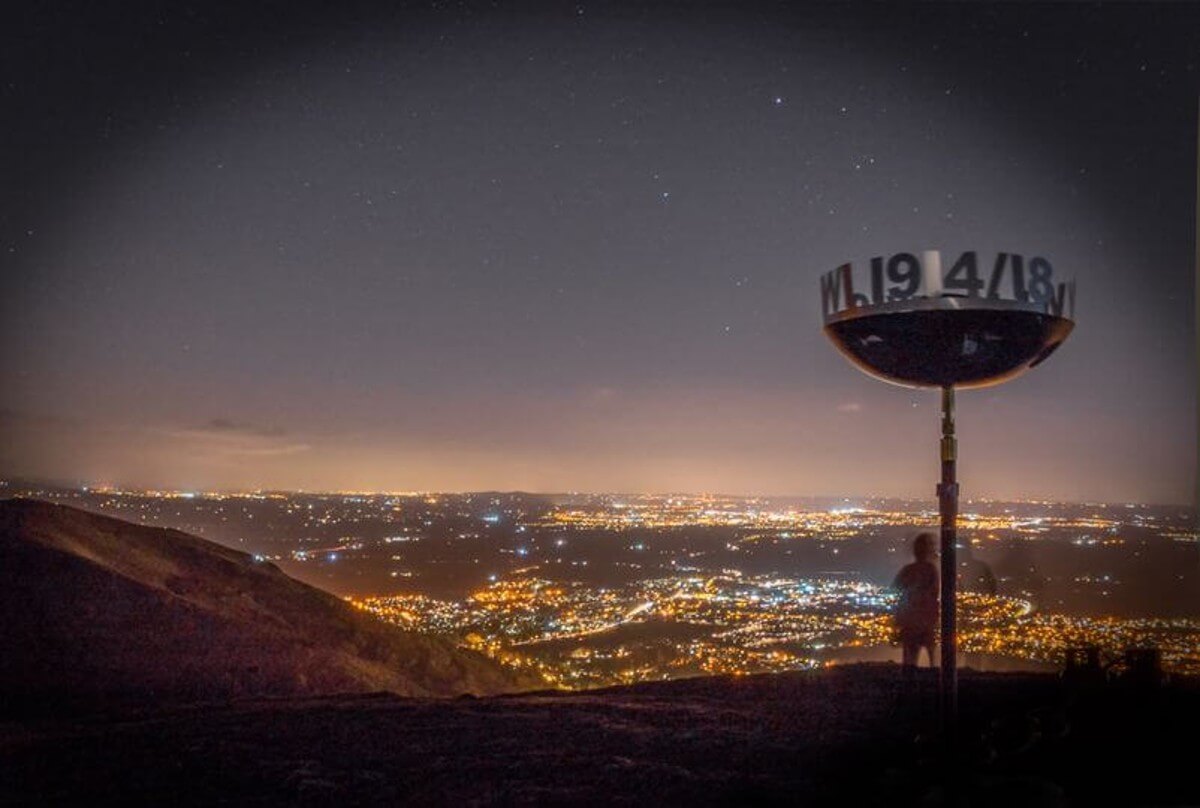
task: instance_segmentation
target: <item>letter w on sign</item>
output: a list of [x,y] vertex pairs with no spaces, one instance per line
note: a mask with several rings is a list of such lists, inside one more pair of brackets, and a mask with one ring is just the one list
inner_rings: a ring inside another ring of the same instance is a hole
[[823,275],[820,280],[822,309],[823,313],[826,317],[840,310],[842,299],[849,299],[851,292],[850,280],[851,264],[843,264],[834,270]]

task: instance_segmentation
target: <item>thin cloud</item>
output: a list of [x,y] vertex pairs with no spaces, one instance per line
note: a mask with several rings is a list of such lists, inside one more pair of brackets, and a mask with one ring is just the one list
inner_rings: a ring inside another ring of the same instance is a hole
[[212,419],[198,429],[205,432],[226,432],[273,437],[283,436],[286,432],[281,428],[276,426],[270,427],[262,427],[250,424],[236,422],[228,418],[218,417]]
[[286,432],[278,427],[266,428],[235,422],[228,419],[216,418],[199,427],[183,428],[158,428],[151,431],[183,443],[187,449],[197,453],[231,457],[263,457],[293,455],[309,451],[312,447],[308,443],[283,440]]

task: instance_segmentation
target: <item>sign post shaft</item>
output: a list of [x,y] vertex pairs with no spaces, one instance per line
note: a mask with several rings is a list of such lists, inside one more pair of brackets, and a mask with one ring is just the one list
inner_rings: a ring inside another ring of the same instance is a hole
[[941,441],[941,481],[937,487],[940,517],[940,676],[939,680],[940,714],[943,735],[948,743],[953,743],[957,725],[956,592],[956,522],[958,507],[958,486],[956,478],[955,393],[953,386],[941,387],[942,434]]

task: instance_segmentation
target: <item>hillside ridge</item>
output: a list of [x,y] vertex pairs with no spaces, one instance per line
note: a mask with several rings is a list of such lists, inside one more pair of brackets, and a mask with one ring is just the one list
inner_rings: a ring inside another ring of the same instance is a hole
[[256,561],[253,556],[176,530],[143,526],[65,506],[24,499],[0,500],[0,609],[8,618],[0,624],[0,687],[16,701],[39,696],[78,700],[90,697],[152,697],[159,701],[386,691],[403,696],[487,695],[541,687],[540,679],[508,670],[483,656],[434,637],[405,632],[362,613],[335,596],[290,578],[270,563]]

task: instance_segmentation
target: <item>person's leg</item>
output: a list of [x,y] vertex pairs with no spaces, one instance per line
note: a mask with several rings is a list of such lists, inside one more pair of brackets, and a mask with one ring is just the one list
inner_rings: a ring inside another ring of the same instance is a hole
[[909,670],[917,666],[920,647],[919,644],[906,638],[902,640],[902,665],[904,669]]

